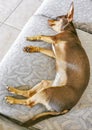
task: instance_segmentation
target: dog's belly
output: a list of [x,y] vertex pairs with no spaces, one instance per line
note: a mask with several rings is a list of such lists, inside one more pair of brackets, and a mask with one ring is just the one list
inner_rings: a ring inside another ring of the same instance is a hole
[[53,82],[52,86],[60,86],[60,87],[67,84],[67,76],[66,71],[62,69],[61,71],[56,73],[55,80]]

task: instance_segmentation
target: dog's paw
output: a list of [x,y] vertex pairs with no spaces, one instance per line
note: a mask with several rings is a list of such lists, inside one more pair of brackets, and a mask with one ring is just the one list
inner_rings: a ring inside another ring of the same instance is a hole
[[31,47],[30,49],[27,45],[26,47],[24,47],[23,51],[26,52],[30,52],[31,51]]
[[27,46],[25,47],[24,47],[23,51],[28,53],[35,52],[39,52],[39,47]]
[[11,93],[16,94],[15,88],[10,86],[7,86],[7,90]]
[[9,96],[6,96],[5,99],[7,103],[13,104],[14,102],[14,98]]

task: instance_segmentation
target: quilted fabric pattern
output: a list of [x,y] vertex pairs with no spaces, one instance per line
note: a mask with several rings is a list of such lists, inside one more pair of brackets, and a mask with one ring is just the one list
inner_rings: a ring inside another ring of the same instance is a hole
[[[51,48],[51,45],[43,42],[27,42],[24,37],[31,35],[31,36],[41,34],[47,35],[51,35],[56,34],[48,27],[47,23],[47,19],[49,18],[41,16],[41,14],[51,17],[56,17],[59,13],[59,15],[64,14],[66,7],[68,10],[69,4],[70,6],[71,1],[59,0],[45,0],[41,7],[35,14],[37,16],[33,16],[26,25],[16,41],[15,42],[0,64],[0,113],[1,113],[17,120],[24,122],[32,117],[36,114],[46,111],[44,107],[42,105],[38,105],[32,108],[31,109],[21,105],[11,105],[6,103],[4,99],[5,95],[10,95],[6,89],[6,86],[9,85],[15,86],[15,87],[23,85],[29,85],[21,87],[21,89],[27,89],[32,87],[43,79],[54,79],[55,75],[55,63],[54,59],[51,58],[39,53],[29,54],[23,52],[23,47],[28,45],[32,45],[39,46],[47,48]],[[92,74],[91,76],[89,86],[88,86],[79,103],[73,108],[71,112],[63,116],[61,116],[49,119],[41,122],[35,125],[35,127],[46,130],[77,130],[91,130],[92,128],[92,78]],[[83,22],[91,22],[92,20],[91,13],[91,5],[90,7],[92,1],[88,1],[84,0],[78,0],[74,2],[76,6],[75,9],[75,20]],[[91,58],[92,52],[92,37],[90,34],[82,32],[83,31],[78,31],[80,38],[85,49],[89,57],[90,62],[91,66],[91,73],[92,71],[92,56]],[[86,12],[85,12],[84,7],[86,8]]]
[[[38,15],[43,14],[41,15],[45,15],[51,17],[55,17],[59,15],[63,15],[66,14],[69,8],[71,3],[73,0],[45,0],[41,6],[36,13]],[[74,0],[74,15],[75,13],[74,17],[74,21],[83,23],[92,22],[92,0]]]
[[39,82],[44,79],[54,79],[55,73],[55,61],[51,58],[40,53],[36,53],[28,54],[23,52],[23,47],[29,45],[39,46],[47,48],[51,48],[51,45],[46,43],[40,42],[27,42],[25,39],[26,36],[41,34],[49,35],[55,33],[49,28],[48,27],[47,22],[47,18],[39,17],[40,16],[35,16],[30,19],[30,20],[23,30],[23,31],[13,45],[5,57],[0,65],[0,112],[10,117],[18,120],[23,122],[27,120],[33,116],[35,114],[36,114],[46,110],[45,109],[44,107],[40,107],[40,105],[37,106],[32,108],[32,109],[22,106],[18,105],[10,105],[5,102],[4,97],[9,94],[6,88],[7,85],[11,85],[16,87],[22,85],[31,85],[31,87],[32,87]]
[[80,29],[91,34],[92,34],[92,23],[82,23],[76,22],[75,24],[76,28]]

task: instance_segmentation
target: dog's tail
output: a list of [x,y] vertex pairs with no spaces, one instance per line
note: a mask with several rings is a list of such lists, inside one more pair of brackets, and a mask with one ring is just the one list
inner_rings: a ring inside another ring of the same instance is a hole
[[22,126],[27,127],[31,126],[45,119],[55,116],[63,115],[67,113],[69,110],[65,110],[61,112],[53,112],[55,111],[51,112],[46,112],[39,114],[35,116],[31,119],[22,124]]

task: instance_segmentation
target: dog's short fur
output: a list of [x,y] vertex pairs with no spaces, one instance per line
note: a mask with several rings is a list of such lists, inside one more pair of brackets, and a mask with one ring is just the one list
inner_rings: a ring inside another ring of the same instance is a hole
[[[24,48],[24,51],[29,53],[34,52],[40,52],[56,59],[56,76],[54,81],[44,80],[42,81],[30,90],[26,91],[19,90],[12,87],[8,87],[8,90],[13,93],[27,97],[27,99],[19,100],[21,99],[16,99],[12,97],[6,97],[7,102],[11,103],[12,104],[23,104],[32,107],[35,105],[40,103],[44,105],[50,112],[45,113],[45,114],[50,115],[56,115],[63,114],[67,112],[77,103],[88,84],[90,74],[90,70],[88,58],[83,48],[79,39],[76,31],[72,22],[73,18],[74,11],[74,7],[73,3],[72,3],[69,10],[67,14],[62,16],[59,16],[55,19],[48,20],[49,26],[57,32],[57,35],[51,36],[43,36],[45,35],[31,37],[27,37],[28,42],[29,41],[33,41],[40,40],[52,44],[52,50],[45,49],[40,47],[28,46]],[[34,120],[41,116],[42,116],[43,118],[44,114],[33,118]]]

